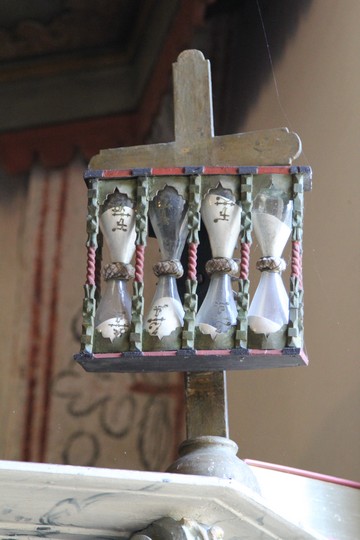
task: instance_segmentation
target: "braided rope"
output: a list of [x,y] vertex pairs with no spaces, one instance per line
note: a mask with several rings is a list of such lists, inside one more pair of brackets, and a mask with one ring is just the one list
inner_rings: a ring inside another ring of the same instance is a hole
[[214,273],[218,273],[229,274],[235,276],[239,272],[239,268],[237,262],[233,259],[222,257],[224,258],[215,258],[211,259],[206,263],[205,268],[206,272],[210,275]]
[[119,279],[127,281],[134,277],[134,267],[130,264],[119,262],[114,262],[104,266],[104,279],[107,281],[113,279]]
[[183,275],[183,268],[181,262],[178,260],[169,260],[167,261],[160,261],[156,263],[153,267],[154,274],[158,277],[162,275],[170,275],[179,278]]
[[258,260],[256,264],[256,268],[261,272],[265,271],[272,272],[279,272],[279,273],[285,270],[286,268],[286,262],[280,257],[276,257],[266,256],[268,257],[263,257]]

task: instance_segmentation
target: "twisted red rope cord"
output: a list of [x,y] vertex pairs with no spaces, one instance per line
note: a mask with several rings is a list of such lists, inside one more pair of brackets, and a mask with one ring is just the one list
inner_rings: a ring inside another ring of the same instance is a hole
[[87,265],[86,284],[89,285],[95,285],[95,281],[96,261],[96,250],[94,246],[89,246],[87,249]]
[[145,246],[141,244],[137,245],[136,244],[136,249],[135,270],[135,277],[134,281],[139,282],[143,282],[144,274],[144,270],[145,250]]
[[291,270],[291,272],[293,277],[298,277],[299,281],[299,287],[301,290],[303,286],[302,273],[302,256],[301,245],[299,241],[293,241],[292,244]]
[[240,272],[240,279],[248,279],[249,272],[250,254],[250,243],[241,243],[241,251]]
[[198,244],[196,243],[190,242],[188,248],[188,279],[195,281],[196,281],[197,271],[197,254]]

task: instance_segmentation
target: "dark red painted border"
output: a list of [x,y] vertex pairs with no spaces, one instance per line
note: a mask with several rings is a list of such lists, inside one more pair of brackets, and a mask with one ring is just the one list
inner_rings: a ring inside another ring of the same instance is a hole
[[45,346],[44,370],[43,385],[44,385],[40,413],[41,420],[39,438],[39,461],[43,463],[46,459],[49,425],[51,414],[51,390],[54,368],[56,348],[56,338],[59,337],[58,332],[58,322],[59,294],[62,254],[62,247],[65,231],[66,211],[69,186],[68,170],[64,170],[62,174],[60,190],[56,212],[56,230],[54,239],[55,245],[54,255],[52,263],[51,281],[52,285],[48,323]]
[[24,417],[25,417],[22,447],[22,460],[29,461],[33,459],[32,452],[32,446],[34,435],[34,419],[36,402],[37,378],[39,366],[39,360],[41,341],[41,314],[44,292],[43,288],[44,272],[45,229],[48,212],[49,196],[49,182],[47,177],[43,183],[43,189],[41,195],[41,200],[39,220],[37,231],[36,240],[34,244],[35,256],[34,274],[32,288],[32,295],[30,315],[31,318],[29,340],[29,347],[27,359],[27,386]]

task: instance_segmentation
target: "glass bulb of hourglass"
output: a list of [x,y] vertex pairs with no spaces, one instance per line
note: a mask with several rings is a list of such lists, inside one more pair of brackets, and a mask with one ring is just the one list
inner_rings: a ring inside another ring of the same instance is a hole
[[281,329],[283,325],[287,324],[289,317],[289,303],[288,296],[281,277],[280,273],[276,272],[270,272],[264,271],[261,275],[260,281],[254,296],[249,310],[248,317],[249,326],[255,333],[268,334],[273,333]]
[[159,280],[149,313],[147,317],[145,327],[151,336],[156,336],[160,339],[171,334],[175,329],[183,326],[184,312],[177,289],[176,280],[174,276],[166,276],[159,276]]
[[196,324],[203,334],[209,334],[214,340],[217,334],[228,332],[232,326],[236,324],[237,313],[237,309],[233,291],[231,284],[231,277],[227,274],[214,273],[211,277],[208,291],[196,317]]
[[[149,205],[149,217],[159,245],[162,261],[173,260],[179,260],[183,250],[188,232],[187,217],[188,206],[186,202],[176,189],[170,186],[166,186],[163,190],[159,191]],[[156,336],[160,339],[171,334],[175,329],[183,327],[184,310],[177,289],[176,278],[172,275],[160,275],[157,286],[148,315],[145,320],[145,328],[151,336]]]
[[[236,202],[235,197],[230,189],[225,189],[219,184],[217,188],[210,190],[204,199],[201,206],[201,214],[208,233],[213,258],[232,258],[239,235],[241,223],[241,208]],[[227,333],[232,326],[236,324],[237,314],[237,308],[231,284],[231,277],[227,274],[216,272],[211,275],[209,289],[196,317],[196,324],[203,334],[210,334],[213,340],[220,333]]]
[[206,196],[201,206],[201,215],[208,234],[213,258],[224,257],[231,258],[233,254],[239,235],[241,222],[241,207],[236,204],[235,198],[231,190],[225,189],[220,185],[215,189],[210,191]]
[[[126,194],[120,193],[117,189],[108,196],[102,208],[100,219],[100,226],[109,249],[111,262],[129,264],[132,258],[135,250],[136,231],[135,226],[135,211],[133,202]],[[95,317],[95,328],[106,338],[113,340],[120,337],[129,331],[131,319],[131,301],[126,280],[117,278],[107,280]]]
[[149,217],[159,245],[162,260],[175,259],[179,259],[183,250],[188,232],[187,221],[187,215],[188,205],[181,195],[173,187],[167,186],[159,192],[149,204]]
[[104,236],[106,243],[109,248],[111,262],[117,262],[130,263],[135,250],[135,241],[136,237],[135,222],[136,215],[133,202],[126,195],[121,193],[116,189],[114,193],[108,196],[103,207],[103,211],[100,217],[100,226]]
[[117,279],[111,279],[106,282],[105,290],[98,307],[95,317],[95,328],[101,333],[103,337],[108,338],[112,341],[117,338],[121,337],[129,331],[131,319],[131,300],[127,289],[127,285],[126,281]]
[[[280,258],[291,233],[292,203],[282,193],[274,188],[272,192],[260,192],[255,198],[253,208],[253,225],[255,234],[264,257]],[[261,273],[261,278],[248,312],[248,324],[253,332],[267,335],[278,331],[289,321],[289,303],[288,296],[279,271],[265,271]]]
[[252,218],[254,231],[260,247],[263,256],[281,257],[283,251],[291,232],[292,208],[292,201],[286,200],[279,194],[268,195],[260,192],[254,199]]

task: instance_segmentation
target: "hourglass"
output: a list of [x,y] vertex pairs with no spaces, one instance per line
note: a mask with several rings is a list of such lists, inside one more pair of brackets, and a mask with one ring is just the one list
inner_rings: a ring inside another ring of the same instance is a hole
[[151,307],[145,320],[145,330],[151,338],[162,340],[171,335],[170,342],[151,344],[160,348],[168,346],[173,347],[178,346],[177,338],[180,334],[184,319],[184,310],[177,289],[176,279],[183,275],[183,270],[180,260],[188,232],[187,218],[188,204],[175,188],[166,185],[149,203],[149,218],[158,241],[161,254],[161,261],[156,264],[153,269],[158,281]]
[[214,340],[219,341],[219,335],[228,334],[236,323],[237,317],[237,308],[231,283],[231,275],[237,272],[237,264],[232,258],[235,247],[240,233],[241,215],[241,209],[234,195],[230,189],[226,189],[219,183],[217,187],[209,191],[202,202],[201,209],[202,218],[208,233],[213,257],[206,265],[206,270],[211,277],[208,291],[199,311],[196,317],[196,324],[201,334],[209,335]]
[[120,343],[129,332],[131,319],[131,299],[127,287],[127,281],[133,277],[135,271],[130,263],[135,250],[135,211],[133,202],[126,194],[120,193],[117,188],[114,193],[110,194],[101,208],[100,226],[109,249],[111,263],[104,266],[104,278],[106,282],[105,291],[100,301],[95,317],[95,330],[104,338],[108,339],[117,348],[121,347]]
[[255,347],[261,343],[260,348],[282,348],[285,344],[285,332],[289,317],[289,300],[280,274],[286,267],[285,261],[281,257],[291,232],[293,202],[289,198],[286,192],[272,185],[268,188],[261,189],[254,199],[252,218],[254,231],[263,255],[257,262],[257,269],[261,271],[260,281],[250,306],[248,316],[248,322],[250,330],[249,339]]

